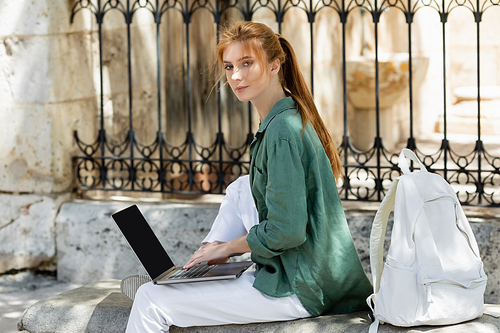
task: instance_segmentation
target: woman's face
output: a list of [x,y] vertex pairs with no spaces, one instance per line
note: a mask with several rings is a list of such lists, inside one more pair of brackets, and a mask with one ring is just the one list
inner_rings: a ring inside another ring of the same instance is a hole
[[259,97],[264,90],[268,87],[271,76],[269,72],[264,71],[263,69],[266,64],[261,64],[258,59],[253,53],[251,49],[245,49],[241,42],[233,42],[223,51],[223,63],[226,74],[226,78],[235,94],[240,101],[251,101]]

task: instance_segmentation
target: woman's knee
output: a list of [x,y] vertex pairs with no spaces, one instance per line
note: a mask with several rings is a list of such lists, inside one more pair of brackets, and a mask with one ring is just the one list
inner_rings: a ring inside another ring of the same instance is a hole
[[153,296],[155,291],[154,289],[156,286],[151,281],[140,286],[136,293],[134,302],[137,301],[145,300],[150,301],[151,296],[153,293]]

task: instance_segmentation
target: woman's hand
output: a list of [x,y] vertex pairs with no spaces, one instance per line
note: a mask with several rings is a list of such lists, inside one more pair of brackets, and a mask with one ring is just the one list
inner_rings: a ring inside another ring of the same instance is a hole
[[183,268],[187,270],[188,269],[203,262],[207,262],[208,265],[212,265],[221,263],[225,263],[229,260],[229,256],[224,254],[224,248],[225,242],[217,241],[212,242],[204,244],[193,254],[189,260],[184,266]]
[[188,269],[203,262],[207,262],[208,265],[212,265],[218,263],[224,263],[228,261],[230,257],[240,255],[251,251],[246,240],[246,236],[244,236],[227,242],[215,241],[214,242],[205,244],[198,249],[191,257],[189,261],[182,267],[187,270]]

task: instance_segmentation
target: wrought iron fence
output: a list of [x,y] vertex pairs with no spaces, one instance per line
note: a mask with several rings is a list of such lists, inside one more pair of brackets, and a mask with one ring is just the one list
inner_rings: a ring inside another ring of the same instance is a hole
[[[398,0],[314,0],[155,0],[77,0],[72,8],[71,22],[80,11],[87,10],[94,14],[98,29],[100,84],[100,123],[97,139],[92,144],[84,143],[75,131],[75,138],[81,154],[74,157],[77,190],[141,191],[171,193],[223,193],[230,180],[227,175],[235,177],[248,172],[248,148],[253,138],[251,105],[246,106],[248,121],[246,140],[238,147],[232,147],[226,141],[221,124],[221,91],[217,88],[218,129],[212,144],[205,146],[198,143],[191,121],[191,99],[190,28],[196,11],[206,11],[211,14],[217,35],[225,20],[224,16],[229,10],[237,12],[241,19],[252,20],[256,12],[263,9],[272,12],[280,33],[285,19],[292,7],[301,10],[308,20],[310,40],[310,88],[315,91],[314,46],[316,17],[319,12],[330,8],[330,15],[338,16],[342,34],[342,60],[343,136],[339,149],[343,161],[344,175],[339,191],[343,200],[381,201],[391,181],[400,174],[397,165],[397,155],[385,148],[380,131],[380,105],[379,30],[380,19],[387,8],[396,9],[404,16],[408,41],[407,47],[409,71],[408,92],[409,133],[406,146],[414,151],[431,171],[439,173],[453,185],[457,186],[460,200],[466,205],[500,206],[500,157],[488,154],[481,136],[481,27],[483,14],[492,7],[499,7],[499,1],[433,0],[406,1]],[[471,152],[462,155],[454,151],[448,137],[447,112],[447,25],[449,18],[457,8],[467,8],[471,13],[470,18],[476,25],[476,51],[477,123],[477,138]],[[423,8],[430,8],[436,11],[442,27],[442,68],[443,104],[441,108],[444,128],[440,147],[433,154],[423,153],[414,134],[413,37],[414,16]],[[376,136],[370,149],[361,152],[352,145],[348,125],[348,97],[346,45],[346,28],[354,10],[360,10],[371,15],[373,26],[375,82],[375,122]],[[150,145],[137,140],[132,121],[132,72],[130,28],[137,11],[150,11],[156,25],[157,115],[158,120],[156,138]],[[125,139],[119,144],[111,143],[104,124],[103,51],[106,47],[101,34],[106,15],[112,11],[122,12],[127,31],[128,82],[129,90],[129,128]],[[171,10],[182,16],[186,61],[185,68],[186,96],[187,131],[184,143],[174,146],[166,140],[163,127],[162,97],[161,66],[161,44],[160,31],[164,15]]]

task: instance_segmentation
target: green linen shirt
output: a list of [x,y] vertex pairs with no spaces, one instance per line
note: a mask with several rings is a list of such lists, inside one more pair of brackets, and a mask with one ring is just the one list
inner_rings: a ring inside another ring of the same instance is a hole
[[316,133],[310,124],[302,132],[302,120],[292,97],[286,97],[275,104],[260,126],[250,147],[251,160],[250,173],[251,188],[259,216],[259,223],[250,230],[246,239],[251,250],[251,257],[256,266],[254,287],[266,295],[273,297],[285,297],[295,294],[308,312],[315,317],[328,310],[335,313],[349,312],[366,308],[365,300],[372,292],[371,284],[364,273],[351,236],[340,200],[330,162]]

